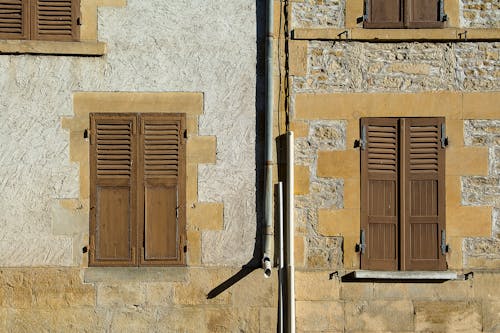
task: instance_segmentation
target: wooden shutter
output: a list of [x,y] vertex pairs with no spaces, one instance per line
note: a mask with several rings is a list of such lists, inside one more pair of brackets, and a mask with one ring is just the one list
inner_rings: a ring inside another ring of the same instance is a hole
[[79,0],[33,0],[33,4],[32,8],[33,14],[32,23],[33,27],[32,32],[32,39],[43,40],[68,41],[75,41],[79,39],[78,17],[79,15]]
[[402,235],[404,235],[404,246],[402,246],[402,269],[409,270],[441,270],[446,269],[445,255],[441,253],[441,236],[445,229],[445,199],[444,184],[445,158],[441,140],[441,133],[445,118],[409,118],[401,120],[402,154],[401,182],[402,186],[401,194],[404,205],[401,216]]
[[0,0],[0,39],[26,39],[29,35],[29,9],[28,2],[24,0]]
[[444,24],[441,20],[441,9],[440,7],[443,0],[406,0],[406,19],[408,28],[436,28],[443,27]]
[[368,0],[365,2],[366,6],[365,10],[367,15],[364,25],[365,28],[399,28],[403,27],[404,22],[403,17],[403,0]]
[[139,167],[141,177],[139,187],[139,210],[144,219],[139,235],[142,240],[141,265],[180,265],[184,264],[185,224],[185,147],[183,136],[185,117],[179,114],[162,115],[148,114],[140,115],[141,123]]
[[366,244],[361,256],[361,269],[384,270],[398,270],[398,241],[399,237],[398,222],[398,149],[398,119],[392,118],[363,118],[361,122],[361,130],[366,143],[362,146],[361,155],[361,227],[365,237]]
[[90,266],[128,266],[137,265],[136,250],[137,239],[136,222],[136,174],[134,164],[136,157],[136,144],[134,138],[136,130],[136,117],[132,115],[112,114],[114,115],[95,114],[91,116],[91,129],[90,162],[91,182],[90,201],[91,205],[90,220]]

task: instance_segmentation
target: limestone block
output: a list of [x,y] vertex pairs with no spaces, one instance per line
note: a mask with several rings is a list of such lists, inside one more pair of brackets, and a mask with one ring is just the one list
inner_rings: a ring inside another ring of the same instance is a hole
[[334,301],[296,301],[296,327],[298,332],[311,331],[323,332],[328,331],[337,331],[342,332],[344,328],[344,312],[342,303]]
[[118,284],[98,284],[97,291],[97,306],[136,306],[144,304],[146,300],[145,294],[143,286],[139,283],[122,283]]
[[233,304],[238,307],[252,306],[257,307],[262,307],[260,306],[268,307],[277,306],[277,296],[278,286],[277,281],[278,281],[276,272],[274,270],[271,278],[264,279],[262,270],[257,269],[252,272],[239,281],[233,288]]
[[462,301],[419,301],[414,302],[415,310],[415,332],[427,332],[431,331],[438,332],[481,332],[482,328],[481,307],[479,303]]
[[374,284],[367,282],[360,283],[342,283],[340,290],[340,298],[343,300],[366,300],[373,299],[374,290]]
[[294,192],[295,195],[304,195],[309,193],[310,177],[309,166],[304,166],[296,165],[294,168],[295,183]]
[[295,138],[306,137],[308,136],[309,132],[309,124],[306,122],[298,121],[294,121],[290,123],[290,130],[294,132],[294,134]]
[[189,138],[187,144],[187,159],[188,163],[216,163],[216,136],[198,136]]
[[483,317],[483,332],[500,332],[500,301],[486,301],[482,303]]
[[278,312],[277,312],[275,307],[270,307],[272,308],[260,308],[259,315],[259,320],[260,328],[259,332],[264,333],[275,333],[278,322]]
[[359,152],[356,150],[350,149],[352,150],[340,151],[320,151],[318,154],[318,159],[317,174],[319,177],[342,178],[354,178],[359,177]]
[[162,308],[158,310],[158,321],[154,330],[151,331],[163,333],[182,332],[207,332],[206,325],[206,311],[199,307],[170,307],[166,308]]
[[140,307],[130,308],[114,307],[112,311],[111,326],[111,332],[150,332],[155,331],[156,325],[156,317],[154,311],[149,311]]
[[305,255],[306,257],[305,250],[305,237],[301,236],[295,236],[294,239],[294,255],[295,263],[296,267],[304,267],[305,263]]
[[178,283],[174,283],[174,303],[180,305],[222,304],[230,304],[232,299],[233,288],[224,291],[213,298],[209,299],[207,297],[210,292],[226,280],[230,278],[233,272],[228,269],[224,269],[220,268],[216,269],[193,268],[189,270],[189,275],[186,282]]
[[236,307],[232,308],[220,307],[207,310],[205,314],[206,318],[206,332],[259,332],[259,312],[258,308],[252,307]]
[[145,284],[146,304],[154,306],[165,306],[169,305],[173,303],[173,295],[174,289],[172,283],[154,282]]
[[188,247],[187,254],[188,262],[190,266],[199,266],[201,263],[201,233],[196,230],[187,230],[187,239]]
[[[481,147],[466,147],[458,148],[456,147],[447,149],[446,154],[446,175],[451,176],[451,175],[464,176],[471,175],[473,176],[488,175],[488,149]],[[467,156],[466,160],[463,156]]]
[[301,301],[314,301],[335,300],[339,300],[340,294],[340,281],[335,278],[330,278],[330,271],[296,271],[295,278],[295,286],[296,300]]
[[500,92],[479,92],[477,93],[464,93],[463,98],[464,115],[464,119],[499,119]]
[[499,296],[500,274],[496,273],[480,272],[475,272],[473,279],[473,289],[474,297],[476,298],[494,301],[498,301]]
[[198,202],[188,207],[187,212],[188,224],[199,228],[205,230],[223,230],[223,203],[208,203]]
[[346,325],[346,330],[373,331],[395,331],[399,332],[406,331],[413,331],[413,306],[411,301],[400,300],[378,301],[355,301],[346,303],[345,307]]
[[308,41],[291,40],[289,47],[289,55],[290,59],[289,68],[289,74],[295,76],[295,75],[300,76],[304,76],[307,72],[307,51]]
[[327,236],[355,236],[359,235],[360,225],[360,213],[359,209],[322,210],[321,208],[318,213],[318,230],[320,234]]
[[450,236],[486,237],[490,237],[492,232],[491,221],[492,211],[491,207],[479,207],[461,206],[459,207],[446,207],[447,235]]

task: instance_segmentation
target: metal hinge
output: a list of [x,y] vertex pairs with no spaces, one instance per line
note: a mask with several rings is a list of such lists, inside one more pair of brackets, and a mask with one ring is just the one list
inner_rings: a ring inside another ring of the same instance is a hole
[[369,2],[370,1],[366,0],[364,1],[364,5],[363,20],[365,22],[369,21],[368,20],[368,15],[370,10],[369,6]]
[[81,17],[78,17],[76,21],[77,21],[77,25],[81,26],[82,24],[82,22]]
[[446,148],[446,147],[448,144],[448,138],[446,136],[446,129],[445,124],[442,124],[441,127],[441,144],[442,148]]
[[448,20],[448,18],[444,11],[444,0],[440,0],[439,3],[439,17],[441,22],[444,22]]
[[441,252],[443,255],[449,252],[449,248],[450,249],[448,244],[446,244],[446,234],[445,230],[442,230],[441,233]]
[[361,136],[360,140],[359,145],[362,151],[366,149],[367,138],[366,140],[366,127],[367,126],[363,125],[361,131]]
[[361,252],[359,253],[364,254],[366,246],[365,237],[365,231],[362,229],[360,232],[360,243],[358,244],[356,244],[356,252]]

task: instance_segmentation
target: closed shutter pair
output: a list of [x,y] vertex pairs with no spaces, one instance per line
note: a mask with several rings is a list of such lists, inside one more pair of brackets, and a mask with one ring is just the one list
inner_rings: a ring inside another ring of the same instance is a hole
[[445,196],[444,181],[445,161],[444,118],[363,118],[361,122],[362,139],[361,144],[361,269],[380,270],[446,270],[444,245],[445,239]]
[[185,124],[185,117],[180,114],[91,114],[90,157],[91,184],[90,201],[91,205],[90,220],[90,266],[115,266],[184,265],[185,228],[185,145],[183,135]]
[[365,0],[365,17],[364,28],[441,28],[446,18],[444,14],[444,0]]
[[0,39],[20,39],[66,41],[75,41],[79,39],[79,31],[78,26],[79,22],[80,0],[0,0]]

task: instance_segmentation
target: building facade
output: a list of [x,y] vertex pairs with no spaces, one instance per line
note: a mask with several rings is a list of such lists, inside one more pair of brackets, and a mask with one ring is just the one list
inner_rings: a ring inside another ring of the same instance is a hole
[[[92,0],[45,2],[0,0],[1,199],[0,278],[0,332],[276,332],[278,323],[278,271],[266,280],[260,268],[263,206],[264,64],[265,2]],[[377,1],[300,0],[275,2],[274,138],[291,129],[295,134],[295,283],[296,329],[301,332],[499,332],[500,297],[497,288],[500,278],[500,8],[496,1],[443,0],[425,2],[436,17],[419,11],[411,2],[395,1],[391,10],[377,9]],[[276,146],[275,170],[284,163]],[[382,170],[389,172],[380,178],[369,176]],[[278,171],[274,180],[287,180]],[[415,170],[425,178],[411,178]]]

